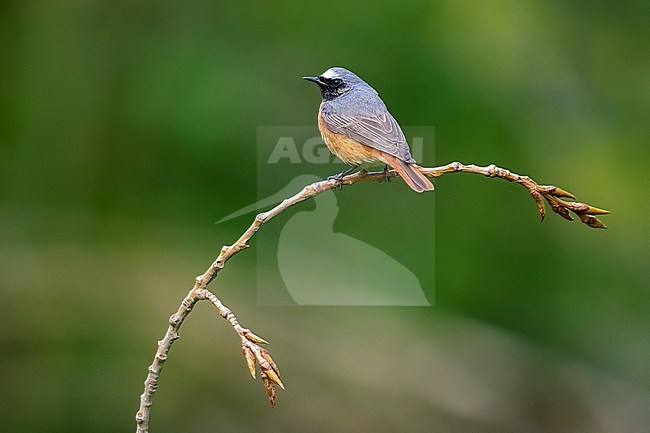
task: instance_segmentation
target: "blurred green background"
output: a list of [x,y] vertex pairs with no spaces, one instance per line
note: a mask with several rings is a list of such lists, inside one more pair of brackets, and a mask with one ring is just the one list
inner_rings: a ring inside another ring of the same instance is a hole
[[[0,329],[0,424],[6,432],[114,432],[135,430],[134,418],[147,369],[170,315],[225,242],[232,243],[251,221],[251,215],[214,226],[216,220],[256,200],[256,127],[262,125],[314,125],[320,95],[299,77],[318,74],[333,65],[349,67],[376,87],[401,124],[436,126],[435,162],[493,163],[574,192],[580,200],[615,212],[602,219],[610,228],[601,232],[551,214],[542,225],[527,191],[507,182],[466,174],[446,175],[435,182],[435,226],[423,213],[433,210],[433,196],[412,194],[402,183],[358,185],[337,193],[339,213],[335,229],[388,251],[418,275],[434,308],[257,307],[254,248],[234,258],[211,287],[248,328],[268,339],[287,388],[271,411],[260,383],[249,379],[235,332],[207,305],[199,304],[184,326],[165,368],[152,410],[151,432],[424,431],[643,431],[650,425],[650,359],[648,185],[650,103],[647,1],[602,2],[520,1],[287,2],[10,0],[0,4],[0,303],[4,324]],[[392,229],[386,231],[386,213],[391,208]]]

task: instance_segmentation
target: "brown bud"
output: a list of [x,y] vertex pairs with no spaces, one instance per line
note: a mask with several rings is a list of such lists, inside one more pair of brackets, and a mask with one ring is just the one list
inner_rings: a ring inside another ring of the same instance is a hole
[[561,216],[565,219],[571,221],[573,221],[573,219],[569,213],[568,209],[566,207],[559,205],[552,205],[553,211]]
[[606,229],[607,227],[597,218],[593,216],[584,214],[579,214],[581,221],[590,227],[595,228],[599,228]]
[[590,206],[588,210],[588,214],[593,215],[603,215],[610,214],[611,212],[607,210],[602,209]]
[[263,355],[263,352],[266,352],[266,350],[262,348],[258,348],[258,350],[255,350],[254,353],[256,359],[260,366],[263,371],[267,370],[272,369],[272,367],[268,361],[267,361]]
[[569,198],[575,200],[575,196],[569,192],[558,187],[555,187],[555,189],[552,195],[559,197]]
[[541,217],[541,221],[544,221],[546,213],[545,210],[545,206],[544,201],[541,195],[536,191],[531,191],[531,194],[536,203],[538,210],[540,213]]
[[250,373],[253,379],[256,379],[255,366],[255,357],[251,349],[244,345],[242,345],[242,352],[245,358]]
[[580,213],[588,213],[590,206],[584,203],[580,202],[573,202],[569,203],[565,203],[565,206],[572,210],[573,212]]
[[263,371],[261,375],[264,383],[264,384],[269,400],[270,403],[272,407],[275,407],[276,403],[275,392],[274,382],[270,379],[267,376]]
[[261,354],[266,361],[268,361],[272,369],[279,375],[280,375],[279,369],[278,368],[276,364],[268,352],[269,351],[264,350]]
[[269,344],[267,341],[260,337],[249,331],[248,330],[245,334],[245,337],[249,340],[255,343],[264,344]]
[[265,370],[265,374],[274,382],[284,390],[285,388],[279,377],[275,371],[271,369],[267,370]]

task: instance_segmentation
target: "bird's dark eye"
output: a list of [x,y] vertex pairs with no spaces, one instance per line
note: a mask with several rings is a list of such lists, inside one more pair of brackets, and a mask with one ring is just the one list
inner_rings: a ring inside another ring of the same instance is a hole
[[342,84],[342,80],[338,78],[336,78],[332,80],[332,84],[337,87],[341,85]]

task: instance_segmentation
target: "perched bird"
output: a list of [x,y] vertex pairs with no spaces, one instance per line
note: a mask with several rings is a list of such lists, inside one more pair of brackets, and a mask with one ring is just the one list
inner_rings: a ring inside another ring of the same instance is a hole
[[351,71],[338,67],[333,67],[316,77],[302,77],[318,85],[323,96],[318,115],[318,125],[323,139],[329,150],[345,163],[352,165],[352,168],[333,177],[339,180],[359,167],[380,163],[386,164],[385,171],[390,164],[414,191],[419,192],[433,190],[434,186],[419,170],[416,162],[411,155],[407,141],[398,123],[388,111],[384,103],[374,89]]

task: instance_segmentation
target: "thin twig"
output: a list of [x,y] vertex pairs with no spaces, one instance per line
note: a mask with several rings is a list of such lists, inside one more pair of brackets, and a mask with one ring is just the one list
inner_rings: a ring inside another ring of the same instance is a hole
[[609,211],[591,206],[585,203],[563,200],[564,197],[575,201],[574,195],[558,187],[550,185],[539,185],[529,177],[516,174],[492,164],[488,166],[465,165],[458,162],[453,162],[444,166],[420,169],[428,177],[438,177],[446,173],[463,172],[482,174],[489,177],[496,177],[520,184],[527,189],[535,201],[543,221],[546,215],[544,201],[548,202],[553,211],[569,221],[573,220],[569,212],[575,213],[583,223],[593,228],[607,228],[595,215],[609,215]]
[[[138,433],[147,433],[153,394],[156,392],[159,377],[172,345],[179,337],[180,326],[199,300],[209,300],[217,309],[222,317],[227,320],[241,338],[242,350],[251,375],[255,378],[255,366],[259,364],[263,381],[271,404],[275,405],[275,384],[284,389],[278,368],[266,349],[258,345],[268,343],[240,325],[233,312],[221,303],[216,295],[207,289],[208,284],[215,278],[232,256],[249,247],[250,240],[257,233],[261,226],[290,207],[329,190],[363,181],[379,181],[398,176],[394,170],[377,172],[368,172],[363,170],[338,180],[334,179],[316,182],[306,186],[299,192],[283,201],[268,211],[258,214],[251,225],[234,244],[223,246],[218,257],[210,266],[205,273],[196,278],[195,284],[181,304],[177,312],[170,317],[168,329],[163,339],[158,342],[158,349],[149,370],[136,419]],[[545,214],[544,200],[550,205],[553,211],[568,220],[573,220],[569,212],[575,213],[583,223],[594,228],[607,228],[595,215],[604,215],[610,212],[583,203],[563,200],[564,198],[575,199],[573,195],[558,187],[547,185],[540,185],[527,176],[522,176],[494,165],[485,166],[465,165],[458,162],[454,162],[446,165],[432,168],[420,167],[420,171],[428,177],[437,178],[447,173],[462,172],[480,174],[490,177],[496,177],[520,184],[529,191],[536,203],[543,221]]]

